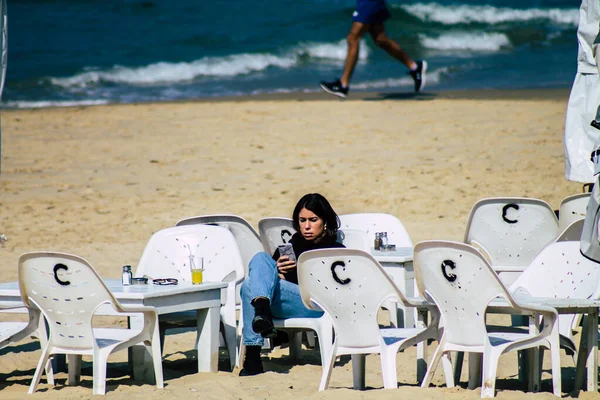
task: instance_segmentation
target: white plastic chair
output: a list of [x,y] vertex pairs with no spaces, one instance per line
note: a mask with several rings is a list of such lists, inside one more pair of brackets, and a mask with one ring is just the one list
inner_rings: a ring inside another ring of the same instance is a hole
[[[481,397],[494,397],[497,366],[501,355],[510,351],[527,349],[542,346],[550,349],[554,395],[561,396],[561,379],[557,321],[557,312],[552,307],[525,305],[511,295],[487,261],[478,250],[466,244],[446,241],[426,241],[416,244],[414,252],[415,270],[417,282],[420,292],[429,300],[435,302],[441,312],[443,324],[443,332],[421,387],[428,387],[440,360],[452,351],[483,354],[483,369]],[[533,313],[543,316],[541,333],[488,332],[485,322],[486,309],[491,301],[498,297],[503,298],[516,312]],[[451,373],[446,375],[449,388],[454,385]]]
[[388,244],[394,244],[398,247],[413,247],[412,241],[402,222],[398,218],[393,215],[384,213],[354,213],[352,214],[344,214],[339,216],[342,230],[347,229],[354,229],[366,232],[372,248],[373,246],[376,232],[388,232]]
[[[384,213],[355,213],[340,215],[341,230],[345,231],[349,229],[363,231],[367,236],[368,248],[364,250],[370,253],[370,249],[374,247],[375,234],[378,232],[387,232],[388,236],[388,243],[396,245],[397,248],[413,248],[413,243],[409,235],[401,221],[395,215]],[[387,301],[382,304],[382,307],[389,311],[390,319],[395,326],[402,326],[403,316],[409,311],[406,309],[400,309],[397,307],[398,303]],[[399,270],[397,264],[382,263],[381,265],[386,273],[396,281],[398,286],[402,286],[401,281],[403,275]],[[347,246],[345,247],[358,248],[353,246]]]
[[[204,257],[204,269],[203,280],[207,282],[228,282],[228,286],[222,291],[221,298],[222,304],[220,314],[224,329],[224,337],[230,358],[230,365],[232,369],[236,363],[236,333],[237,329],[236,316],[236,293],[244,277],[244,269],[237,243],[230,230],[217,226],[199,224],[172,227],[161,230],[152,235],[145,248],[135,272],[136,277],[148,276],[154,278],[173,278],[191,282],[190,257]],[[160,315],[161,326],[160,331],[163,342],[165,329],[171,325],[179,326],[184,325],[190,325],[195,326],[196,322],[195,311]]]
[[291,238],[296,231],[293,227],[293,222],[291,218],[279,217],[266,217],[258,221],[258,230],[260,238],[264,251],[270,254],[274,253],[278,245],[288,243]]
[[[244,268],[244,276],[246,275],[249,263],[253,256],[257,253],[263,251],[261,240],[259,235],[249,222],[240,216],[225,214],[216,214],[214,215],[205,215],[185,218],[177,222],[175,226],[182,226],[203,224],[216,225],[229,229],[233,235],[238,245]],[[237,304],[241,303],[238,292]]]
[[478,248],[486,257],[494,269],[499,275],[504,284],[509,285],[531,262],[536,255],[548,244],[554,241],[560,232],[556,215],[549,204],[539,199],[515,197],[485,198],[476,202],[470,213],[465,232],[464,242]]
[[[23,254],[19,260],[19,284],[23,303],[30,309],[39,308],[48,322],[49,328],[49,340],[42,349],[42,354],[29,389],[30,394],[36,391],[43,368],[47,365],[49,358],[57,354],[66,354],[69,358],[69,382],[78,382],[80,374],[81,358],[84,354],[93,357],[93,394],[105,394],[107,358],[111,354],[142,342],[149,347],[153,360],[157,388],[163,388],[163,377],[157,314],[153,307],[124,307],[114,297],[91,265],[83,258],[70,254],[51,252],[34,252]],[[111,305],[117,315],[129,316],[135,313],[143,314],[144,323],[141,330],[133,329],[93,328],[92,321],[95,311],[103,304]]]
[[569,196],[564,198],[561,202],[559,208],[559,226],[560,230],[564,230],[568,226],[575,221],[580,219],[585,218],[587,207],[591,193],[582,193]]
[[365,354],[380,353],[383,380],[385,389],[397,388],[396,354],[400,351],[428,339],[438,339],[438,313],[436,307],[430,307],[432,323],[427,328],[380,328],[378,322],[378,312],[383,302],[389,300],[401,302],[408,306],[416,306],[403,295],[373,257],[363,251],[351,249],[325,249],[305,252],[299,257],[298,270],[300,290],[305,307],[316,309],[323,309],[331,318],[335,333],[333,345],[326,354],[319,390],[327,389],[336,358],[342,355],[352,355],[354,384],[354,388],[364,388],[365,378]]
[[352,249],[361,250],[369,253],[372,245],[367,233],[361,230],[345,228],[346,229],[338,229],[338,237],[337,241],[342,244],[347,248]]
[[574,221],[560,232],[557,238],[556,237],[556,242],[567,241],[575,241],[579,242],[582,234],[583,228],[584,223],[585,219],[580,219]]
[[[550,244],[544,248],[540,253],[511,286],[509,290],[513,295],[538,297],[596,299],[600,298],[600,264],[594,262],[581,255],[579,241],[563,241]],[[573,331],[581,320],[574,315],[562,314],[559,317],[559,330],[561,337],[561,346],[576,358],[576,346]]]
[[[44,319],[38,308],[31,307],[27,309],[29,318],[29,322],[7,321],[0,322],[0,349],[12,344],[20,341],[30,336],[38,338],[42,350],[46,347],[48,339],[48,335]],[[45,368],[48,385],[54,385],[54,379],[52,366],[49,362]],[[0,312],[6,311],[10,312],[10,308],[0,308]]]

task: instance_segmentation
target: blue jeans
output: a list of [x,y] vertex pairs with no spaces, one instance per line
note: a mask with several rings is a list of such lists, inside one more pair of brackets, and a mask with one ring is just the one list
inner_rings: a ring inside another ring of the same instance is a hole
[[264,252],[259,252],[250,261],[248,274],[241,286],[243,328],[243,344],[248,345],[263,345],[265,339],[259,334],[254,332],[252,328],[252,321],[255,315],[254,308],[250,303],[255,297],[264,297],[269,299],[271,303],[271,314],[277,318],[317,318],[323,315],[322,311],[309,310],[303,305],[298,285],[279,278],[275,260],[268,254]]

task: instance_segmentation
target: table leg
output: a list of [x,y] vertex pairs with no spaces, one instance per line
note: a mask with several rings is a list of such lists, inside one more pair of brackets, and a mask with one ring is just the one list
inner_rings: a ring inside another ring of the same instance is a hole
[[[527,363],[525,369],[529,371],[528,384],[528,390],[531,392],[538,392],[541,384],[541,373],[540,352],[539,347],[537,347],[526,350],[527,356],[525,359]],[[539,334],[538,316],[532,314],[529,318],[529,332],[532,334]]]
[[577,373],[575,383],[574,390],[578,390],[582,389],[585,378],[585,370],[587,366],[587,391],[597,391],[597,375],[598,361],[597,357],[598,345],[598,309],[594,308],[588,314],[583,316],[583,328],[582,330],[576,368]]
[[598,348],[598,309],[594,308],[588,315],[588,319],[587,323],[588,327],[587,334],[588,349],[587,362],[587,392],[596,392],[598,389],[598,381],[597,377],[598,373],[598,354],[597,356]]
[[[427,341],[423,341],[418,343],[417,344],[417,380],[420,384],[423,380],[427,370]],[[416,328],[425,328],[427,325],[428,313],[428,309],[415,309],[417,318]]]
[[219,307],[212,307],[203,309],[196,310],[197,322],[197,343],[196,343],[198,363],[198,372],[218,372],[219,340],[219,330],[220,322]]
[[[129,365],[133,380],[147,382],[152,384],[156,384],[152,355],[148,348],[144,344],[140,345],[135,345],[130,347],[128,351],[129,357]],[[128,325],[130,329],[142,329],[144,325],[143,315],[132,315],[128,317]]]

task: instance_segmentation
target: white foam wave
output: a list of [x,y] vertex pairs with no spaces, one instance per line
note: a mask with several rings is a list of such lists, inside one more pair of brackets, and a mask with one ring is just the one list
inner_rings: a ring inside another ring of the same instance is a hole
[[[353,84],[351,85],[351,89],[359,89],[363,90],[368,89],[379,89],[409,86],[413,86],[414,82],[412,78],[408,76],[401,78],[392,78],[365,82]],[[427,72],[426,80],[427,86],[439,83],[441,75],[448,72],[448,67],[444,67],[431,71]]]
[[439,50],[459,50],[487,52],[497,51],[503,48],[510,47],[510,42],[507,36],[501,33],[476,33],[456,32],[443,34],[438,37],[429,37],[425,35],[419,35],[420,42],[425,48]]
[[[345,59],[346,51],[346,44],[345,40],[333,43],[301,43],[279,54],[267,54],[253,53],[239,54],[222,57],[207,57],[187,63],[176,63],[160,62],[136,68],[116,66],[106,70],[89,70],[73,76],[61,78],[50,78],[50,83],[67,88],[82,88],[102,82],[121,84],[146,85],[184,82],[203,77],[220,77],[237,76],[265,70],[270,67],[284,68],[291,68],[297,65],[303,57],[326,59],[338,61]],[[360,59],[366,59],[369,55],[369,49],[363,41],[360,50]]]
[[102,105],[110,103],[106,100],[84,100],[80,101],[9,101],[0,103],[1,108],[17,108],[21,109],[28,108],[35,108],[58,107],[66,107],[85,106]]
[[[312,42],[300,44],[296,49],[292,50],[294,53],[301,54],[305,54],[313,58],[331,59],[334,60],[341,61],[345,60],[347,48],[346,41],[343,39],[335,43],[318,43]],[[364,40],[360,42],[359,55],[359,59],[364,60],[368,58],[370,51]]]
[[534,8],[522,9],[503,8],[485,5],[443,5],[435,3],[417,3],[409,5],[399,5],[400,8],[424,21],[432,21],[447,24],[470,23],[483,23],[494,24],[506,22],[520,22],[541,19],[549,20],[556,23],[577,26],[579,19],[579,11],[577,8],[561,9],[557,8],[547,9]]
[[68,78],[52,78],[50,83],[65,87],[85,87],[86,85],[101,82],[140,84],[169,83],[187,81],[204,76],[235,76],[263,70],[271,66],[283,68],[289,68],[297,63],[295,55],[287,56],[279,56],[267,54],[239,54],[223,57],[207,57],[188,63],[173,63],[161,62],[137,68],[132,68],[117,66],[105,71],[88,71]]

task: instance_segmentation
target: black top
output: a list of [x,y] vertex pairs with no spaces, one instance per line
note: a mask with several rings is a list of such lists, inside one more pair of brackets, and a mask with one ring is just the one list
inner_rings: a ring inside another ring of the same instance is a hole
[[[336,242],[337,236],[327,237],[317,243],[305,239],[300,233],[296,232],[292,237],[289,242],[292,246],[297,259],[305,251],[328,248],[345,248],[344,244]],[[298,284],[297,269],[291,269],[285,276],[286,280],[293,283]],[[273,255],[273,259],[276,260],[280,257],[279,249],[276,249]]]

